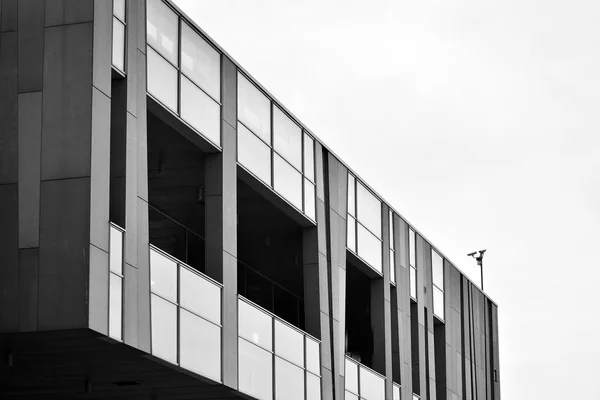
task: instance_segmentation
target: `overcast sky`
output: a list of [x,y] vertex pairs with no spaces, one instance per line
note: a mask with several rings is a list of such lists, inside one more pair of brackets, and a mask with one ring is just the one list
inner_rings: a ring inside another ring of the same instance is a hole
[[236,0],[209,1],[175,0],[178,5],[369,184],[466,273],[478,280],[475,262],[464,254],[485,247],[485,290],[499,305],[501,381],[502,398],[512,400],[549,399],[600,399],[600,265],[596,253],[600,239],[600,4],[597,0],[559,0],[351,1],[346,0],[262,1]]

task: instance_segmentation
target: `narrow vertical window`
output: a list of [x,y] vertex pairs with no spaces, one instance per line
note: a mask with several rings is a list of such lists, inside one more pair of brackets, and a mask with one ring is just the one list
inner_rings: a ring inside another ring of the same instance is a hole
[[111,223],[109,231],[109,298],[109,336],[114,339],[118,340],[122,340],[122,329],[123,323],[122,314],[123,292],[123,243],[124,233],[122,229]]
[[445,304],[444,295],[444,261],[442,257],[439,253],[432,249],[431,251],[432,263],[432,271],[433,293],[433,309],[434,315],[438,317],[440,320],[444,320],[444,308]]
[[394,231],[394,215],[393,211],[389,208],[389,214],[388,218],[389,226],[389,252],[390,258],[389,256],[390,279],[391,283],[396,284],[396,276],[395,271],[396,273],[395,262],[395,254]]
[[410,294],[413,299],[417,300],[417,281],[416,258],[416,233],[411,229],[409,229],[409,253],[410,275]]
[[120,71],[120,72],[125,73],[125,60],[126,38],[125,34],[126,30],[126,11],[125,0],[114,0],[113,3],[112,37],[112,65]]

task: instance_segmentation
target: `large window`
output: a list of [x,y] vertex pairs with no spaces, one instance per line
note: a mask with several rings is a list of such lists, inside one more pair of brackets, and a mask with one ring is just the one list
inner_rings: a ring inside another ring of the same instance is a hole
[[112,37],[112,65],[124,74],[125,70],[125,58],[126,40],[125,36],[126,28],[126,9],[125,0],[114,0],[113,3]]
[[158,357],[216,381],[221,382],[221,287],[215,282],[155,248],[151,246],[150,253],[152,354]]
[[409,228],[409,250],[410,280],[410,296],[416,300],[418,295],[417,292],[417,278],[416,247],[416,232]]
[[347,247],[355,253],[380,274],[382,274],[382,230],[381,201],[376,197],[360,182],[352,175],[352,174],[348,173],[348,203],[347,234]]
[[433,298],[433,312],[439,319],[444,320],[444,307],[445,303],[444,296],[444,260],[439,253],[432,249],[431,251],[432,265]]
[[[220,147],[220,127],[221,55],[193,28],[185,22],[180,20],[179,16],[161,0],[149,0],[147,4],[147,88],[149,93],[164,106],[180,117],[192,128],[208,140]],[[178,29],[181,24],[181,35]]]
[[302,210],[307,217],[314,221],[316,217],[314,139],[303,131],[301,127],[242,74],[238,74],[238,163],[264,183],[272,188],[297,209]]
[[257,307],[241,297],[238,302],[239,368],[239,391],[261,400],[321,400],[320,356],[320,345],[318,341]]

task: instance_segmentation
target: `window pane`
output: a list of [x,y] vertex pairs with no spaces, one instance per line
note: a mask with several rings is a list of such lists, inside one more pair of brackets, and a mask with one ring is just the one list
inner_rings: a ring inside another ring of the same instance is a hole
[[279,321],[275,320],[275,353],[279,356],[284,358],[304,368],[304,337],[301,333]]
[[122,275],[123,255],[123,232],[111,226],[110,229],[110,247],[109,251],[110,259],[110,271],[114,272],[118,274]]
[[220,145],[220,120],[221,115],[220,105],[208,96],[190,81],[182,75],[181,80],[181,117],[189,123],[203,135],[215,144]]
[[147,80],[148,91],[162,103],[173,111],[177,113],[177,70],[153,50],[149,48],[147,50],[147,71],[148,75]]
[[345,393],[345,400],[359,400],[359,397],[347,391]]
[[361,367],[360,372],[360,387],[361,389],[360,394],[361,398],[369,400],[385,400],[385,382],[383,378],[366,369]]
[[433,248],[431,253],[432,259],[432,274],[433,284],[439,288],[443,290],[444,288],[444,270],[443,259]]
[[125,22],[125,0],[113,0],[113,14],[119,18],[120,20]]
[[276,154],[274,156],[274,189],[291,203],[299,209],[302,209],[302,186],[303,182],[302,175],[282,158]]
[[306,339],[306,369],[311,372],[317,375],[320,375],[320,356],[319,343],[308,337]]
[[440,318],[440,319],[444,320],[444,294],[441,290],[434,286],[433,291],[433,308],[434,314]]
[[270,148],[251,132],[242,125],[238,123],[238,161],[260,179],[262,180],[270,186],[271,182],[271,152]]
[[266,143],[271,144],[271,133],[270,126],[271,120],[270,115],[270,109],[271,105],[269,99],[249,81],[242,75],[238,73],[238,119],[242,122],[254,133],[263,139]]
[[177,264],[170,259],[154,250],[150,250],[151,281],[151,291],[165,298],[175,302],[177,301]]
[[316,221],[315,196],[315,185],[308,180],[306,178],[304,181],[304,210],[306,215],[314,221]]
[[356,363],[352,362],[345,358],[345,389],[354,393],[358,394],[358,366]]
[[114,274],[110,273],[110,281],[109,286],[110,286],[109,309],[109,336],[116,339],[121,340],[122,338],[122,278]]
[[358,250],[357,254],[373,267],[377,272],[382,273],[382,242],[359,223],[358,226]]
[[314,375],[310,373],[306,373],[306,390],[307,394],[306,398],[309,400],[321,400],[321,382],[320,377]]
[[400,387],[394,384],[393,387],[393,400],[400,400]]
[[302,170],[302,129],[278,108],[279,107],[273,106],[273,128],[274,148],[278,153],[299,170]]
[[276,400],[304,400],[304,370],[276,356],[275,363],[275,382]]
[[379,238],[381,238],[381,202],[367,189],[359,182],[357,185],[357,219],[374,234]]
[[390,247],[391,249],[395,249],[394,230],[394,223],[393,219],[394,215],[390,208],[389,213],[388,219],[389,225],[389,239]]
[[272,350],[272,317],[266,314],[260,310],[243,301],[239,300],[238,303],[238,317],[239,321],[238,326],[239,332],[239,336],[244,338],[270,351]]
[[419,400],[420,398],[418,395],[414,394],[413,395],[413,400]]
[[180,365],[185,368],[217,381],[221,381],[221,329],[215,325],[200,318],[182,309],[180,312]]
[[390,255],[390,280],[392,283],[396,283],[395,274],[395,251],[394,251],[390,249],[389,253]]
[[148,0],[147,5],[147,39],[149,44],[155,49],[165,56],[168,60],[177,66],[178,36],[178,16],[161,0]]
[[416,299],[417,297],[417,284],[416,269],[412,267],[410,267],[410,296]]
[[354,217],[356,217],[356,212],[355,208],[356,204],[355,199],[355,179],[353,175],[349,174],[348,175],[348,213]]
[[219,102],[220,100],[220,54],[188,25],[182,22],[181,66],[181,69],[183,73],[201,87]]
[[239,339],[239,363],[238,367],[239,373],[239,389],[240,391],[255,397],[261,400],[269,400],[273,399],[272,379],[272,354],[248,342],[243,339]]
[[112,64],[117,68],[122,71],[124,71],[125,59],[125,27],[117,18],[113,18],[113,26],[112,49]]
[[347,225],[347,247],[351,250],[355,252],[356,252],[356,221],[350,216],[348,216]]
[[416,267],[416,236],[415,232],[411,229],[409,229],[409,248],[410,266]]
[[217,324],[221,324],[221,289],[216,285],[199,276],[186,268],[180,268],[180,305],[185,308]]
[[313,183],[315,182],[314,151],[314,140],[308,135],[304,133],[304,174],[306,178],[310,179]]
[[177,363],[177,306],[152,294],[151,299],[152,315],[151,313],[152,331],[152,354],[156,356],[164,359],[173,363]]

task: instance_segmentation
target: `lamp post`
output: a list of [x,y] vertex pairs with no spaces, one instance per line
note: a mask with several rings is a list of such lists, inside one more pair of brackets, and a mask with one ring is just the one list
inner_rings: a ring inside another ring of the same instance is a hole
[[[467,254],[467,256],[468,256],[474,257],[477,262],[477,264],[480,268],[481,272],[481,290],[484,291],[483,267],[483,258],[485,251],[486,253],[486,248],[482,250],[477,251]],[[477,255],[475,254],[480,253]]]

